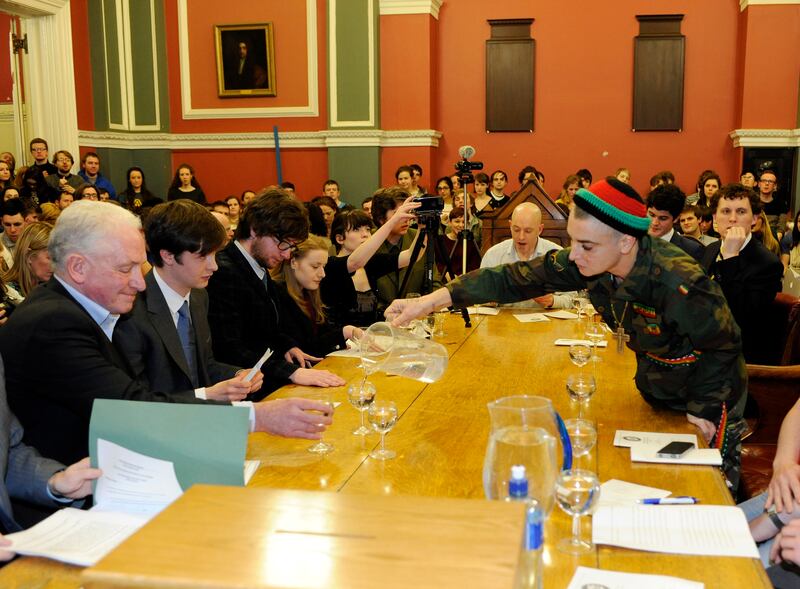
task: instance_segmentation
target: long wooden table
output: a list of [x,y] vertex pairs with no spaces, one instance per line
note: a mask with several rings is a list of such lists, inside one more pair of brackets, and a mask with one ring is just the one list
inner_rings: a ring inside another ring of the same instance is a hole
[[[553,346],[558,337],[578,337],[576,320],[552,320],[546,323],[520,323],[505,309],[499,316],[473,318],[473,328],[465,328],[459,314],[448,317],[445,336],[436,339],[449,348],[450,362],[443,380],[429,385],[381,374],[371,376],[380,397],[396,402],[401,418],[387,437],[387,446],[398,453],[397,459],[380,463],[367,456],[380,440],[376,434],[358,438],[350,433],[358,425],[359,415],[347,402],[346,387],[334,390],[334,398],[341,403],[325,438],[335,444],[335,452],[322,457],[306,452],[309,442],[251,434],[247,458],[261,460],[261,467],[251,481],[250,486],[363,494],[426,496],[483,499],[482,470],[490,423],[486,404],[497,398],[520,393],[547,396],[564,418],[577,416],[577,406],[569,400],[565,387],[566,375],[577,370],[569,361],[567,349]],[[580,458],[578,466],[596,471],[602,481],[613,478],[668,489],[676,495],[696,495],[704,504],[733,504],[718,470],[710,467],[631,464],[628,449],[613,447],[613,436],[616,429],[696,433],[683,415],[653,409],[642,400],[633,383],[635,360],[630,350],[619,355],[612,340],[607,348],[597,351],[601,359],[595,366],[598,388],[583,416],[597,421],[598,444],[589,456]],[[759,562],[753,559],[702,557],[649,553],[603,546],[582,557],[569,556],[555,549],[556,540],[571,533],[569,518],[555,506],[546,526],[545,587],[565,588],[578,564],[615,570],[669,574],[704,582],[707,587],[771,587]],[[0,587],[78,588],[80,569],[27,557],[16,561],[0,572]],[[323,365],[343,376],[350,384],[360,378],[358,360],[350,358],[328,358]],[[275,393],[274,397],[302,396],[309,388],[288,386]],[[584,518],[584,537],[590,533],[589,518]]]

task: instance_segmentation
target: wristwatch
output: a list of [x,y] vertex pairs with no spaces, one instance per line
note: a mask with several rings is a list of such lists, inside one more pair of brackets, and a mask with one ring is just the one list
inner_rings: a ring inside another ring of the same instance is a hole
[[768,509],[764,511],[766,513],[773,524],[779,532],[786,524],[780,519],[778,510],[774,504]]

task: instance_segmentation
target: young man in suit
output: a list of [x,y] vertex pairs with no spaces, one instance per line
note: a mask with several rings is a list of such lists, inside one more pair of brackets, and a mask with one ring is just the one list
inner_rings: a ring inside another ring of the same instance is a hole
[[776,295],[781,289],[783,267],[778,257],[766,249],[762,243],[751,234],[754,220],[761,210],[761,203],[754,191],[739,184],[730,184],[725,186],[713,196],[710,204],[721,239],[706,247],[702,264],[709,276],[720,285],[734,318],[741,329],[744,356],[748,363],[763,363],[765,351],[771,350],[769,344],[776,336],[772,305]]
[[305,207],[283,189],[273,188],[259,195],[246,206],[239,219],[234,240],[216,255],[218,269],[209,280],[207,290],[209,298],[209,321],[213,338],[214,356],[221,361],[248,366],[255,364],[268,347],[275,353],[264,366],[264,371],[270,381],[262,392],[270,392],[279,386],[289,382],[300,385],[329,387],[344,385],[344,380],[329,371],[308,368],[312,363],[321,359],[307,355],[281,331],[282,320],[276,287],[268,272],[282,261],[289,259],[297,244],[308,237],[308,217]]
[[224,229],[205,207],[186,198],[155,206],[146,218],[144,232],[153,268],[144,278],[146,289],[139,294],[131,314],[122,320],[115,331],[115,340],[131,365],[135,376],[150,389],[168,392],[193,390],[198,398],[220,401],[239,401],[262,388],[263,374],[259,371],[251,381],[245,382],[241,367],[219,362],[213,357],[210,330],[207,319],[208,297],[204,289],[216,269],[215,254],[227,241]]
[[651,236],[674,244],[699,262],[701,261],[705,248],[699,241],[682,235],[675,231],[674,226],[684,207],[686,196],[675,184],[663,184],[658,186],[650,192],[647,198],[647,213],[651,220],[649,231]]
[[[94,398],[168,402],[205,403],[194,391],[162,391],[150,389],[136,378],[128,360],[113,341],[115,327],[121,315],[131,311],[137,294],[146,288],[141,269],[146,257],[140,221],[132,213],[114,204],[80,200],[61,214],[51,235],[48,249],[54,266],[54,274],[50,281],[37,287],[0,330],[0,353],[6,362],[9,405],[25,428],[25,440],[46,455],[70,464],[87,454],[89,422]],[[304,399],[293,398],[253,404],[254,430],[286,436],[316,439],[331,419],[323,415],[309,414],[308,410],[326,412],[325,405]]]

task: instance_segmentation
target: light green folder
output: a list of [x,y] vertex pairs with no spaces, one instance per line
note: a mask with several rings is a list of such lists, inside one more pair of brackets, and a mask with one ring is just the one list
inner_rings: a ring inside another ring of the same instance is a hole
[[92,466],[97,466],[97,439],[101,438],[147,456],[173,462],[178,481],[184,491],[196,483],[244,486],[243,468],[246,452],[249,427],[249,408],[218,405],[143,402],[122,400],[95,399],[92,412],[89,436],[89,450]]

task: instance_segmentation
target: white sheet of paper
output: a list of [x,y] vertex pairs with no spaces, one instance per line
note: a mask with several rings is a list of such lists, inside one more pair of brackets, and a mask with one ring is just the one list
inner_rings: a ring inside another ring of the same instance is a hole
[[579,566],[576,571],[567,589],[582,589],[586,587],[604,587],[608,589],[704,589],[704,583],[692,581],[670,576],[620,572]]
[[326,357],[334,357],[357,358],[361,357],[360,351],[356,348],[357,349],[343,349],[334,351],[327,354]]
[[98,480],[95,491],[96,509],[100,511],[110,511],[126,513],[155,515],[183,493],[177,478],[172,462],[153,458],[128,449],[103,439],[98,439],[98,467],[103,470],[103,474]]
[[244,484],[247,485],[250,480],[255,473],[259,469],[261,462],[257,460],[244,460]]
[[611,479],[601,484],[601,492],[598,507],[621,506],[630,506],[637,505],[637,501],[641,499],[652,498],[663,498],[668,496],[672,493],[666,490],[640,485],[615,479]]
[[93,565],[147,522],[147,517],[118,513],[87,511],[69,508],[58,511],[46,519],[27,530],[7,535],[12,542],[10,549],[19,554],[45,557],[82,566],[89,566]]
[[628,430],[616,430],[614,441],[614,445],[620,447],[631,447],[638,444],[642,444],[655,445],[660,444],[662,447],[672,441],[690,442],[697,446],[697,437],[693,434],[667,433],[657,432],[644,432]]
[[271,349],[267,348],[265,352],[262,356],[254,366],[247,374],[244,380],[247,382],[251,381],[256,374],[262,367],[265,362],[270,358],[273,353]]
[[577,314],[569,311],[563,310],[558,310],[554,311],[548,311],[543,314],[549,317],[560,319],[576,319],[578,318]]
[[657,452],[664,446],[659,444],[652,445],[638,444],[631,447],[631,462],[638,462],[671,464],[690,464],[720,466],[722,462],[721,454],[719,450],[714,448],[710,449],[701,449],[695,448],[688,451],[679,458],[664,458],[657,456]]
[[736,506],[692,505],[606,507],[598,509],[592,517],[592,534],[594,543],[611,545],[646,551],[680,554],[758,558],[759,554],[751,534],[743,511]]
[[488,315],[497,315],[500,313],[500,309],[495,307],[472,306],[467,308],[469,314]]
[[[589,340],[579,339],[560,338],[555,341],[555,346],[569,346],[575,344],[583,344],[592,347],[594,343]],[[602,348],[607,347],[608,343],[606,340],[604,340],[597,343],[597,347]]]
[[514,317],[519,321],[525,323],[543,322],[547,322],[551,321],[543,314],[539,313],[530,313],[526,314],[515,314]]

